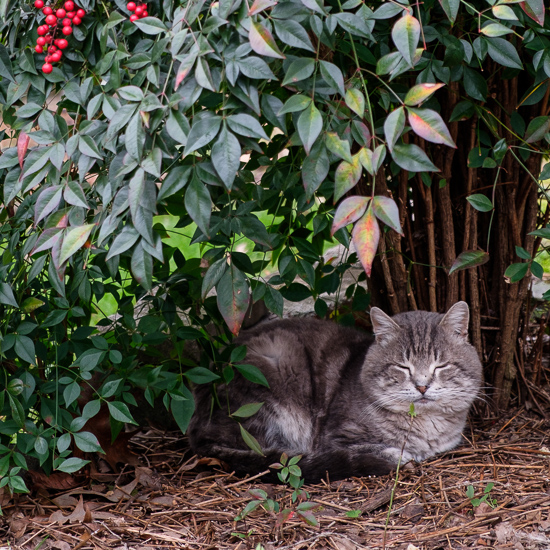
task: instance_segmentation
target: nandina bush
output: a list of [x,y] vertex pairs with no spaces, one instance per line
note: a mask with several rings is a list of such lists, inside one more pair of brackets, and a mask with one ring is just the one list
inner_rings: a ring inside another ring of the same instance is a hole
[[[524,307],[531,276],[543,277],[536,253],[550,236],[541,162],[549,143],[550,26],[543,1],[427,0],[422,3],[303,0],[207,1],[96,2],[92,0],[24,3],[0,0],[0,96],[3,140],[0,160],[2,255],[0,277],[2,384],[0,395],[0,485],[24,492],[21,471],[33,457],[45,471],[75,472],[87,464],[85,453],[100,450],[93,419],[107,407],[115,436],[132,417],[137,398],[152,405],[157,398],[184,431],[194,408],[189,383],[229,382],[237,374],[261,381],[256,369],[242,364],[243,350],[224,347],[239,330],[249,304],[263,299],[272,313],[283,314],[283,299],[298,301],[313,297],[318,316],[329,314],[325,293],[341,295],[348,303],[334,312],[341,322],[353,322],[353,313],[376,303],[391,313],[417,308],[441,311],[459,299],[469,300],[472,312],[472,340],[489,365],[486,377],[496,385],[498,405],[507,406],[515,373],[519,329],[526,333],[530,310]],[[358,260],[364,267],[369,293],[359,283],[340,289],[342,276]],[[326,247],[340,243],[346,248],[354,244],[341,263],[322,259]],[[196,340],[200,353],[191,355],[185,343]],[[534,362],[530,379],[541,375]]]

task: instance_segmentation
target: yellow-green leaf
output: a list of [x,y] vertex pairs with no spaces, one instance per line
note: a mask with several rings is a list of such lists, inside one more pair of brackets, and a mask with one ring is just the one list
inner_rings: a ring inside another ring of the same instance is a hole
[[414,107],[418,105],[429,98],[433,93],[445,85],[442,83],[423,83],[414,86],[408,91],[405,97],[404,101],[405,105]]
[[420,23],[415,17],[407,13],[394,24],[391,35],[395,45],[409,66],[414,66],[415,55],[420,36]]
[[79,227],[71,228],[67,230],[62,242],[59,263],[61,265],[66,261],[77,251],[84,245],[93,228],[95,227],[95,224],[87,224]]
[[338,207],[334,216],[331,232],[331,237],[337,231],[362,217],[367,207],[370,200],[370,197],[354,196],[345,199]]
[[345,101],[347,106],[353,111],[362,119],[364,115],[365,105],[365,99],[361,91],[351,88],[346,91]]
[[358,153],[352,157],[352,163],[342,161],[336,169],[335,178],[335,183],[334,202],[336,203],[342,196],[356,185],[361,177],[362,167],[359,156],[359,153]]

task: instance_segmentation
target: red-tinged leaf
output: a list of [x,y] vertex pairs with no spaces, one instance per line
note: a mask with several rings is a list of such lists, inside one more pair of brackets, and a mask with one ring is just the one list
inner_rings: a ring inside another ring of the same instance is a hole
[[248,16],[251,16],[261,12],[262,11],[277,4],[277,2],[273,0],[255,0],[248,12]]
[[181,63],[176,76],[174,88],[176,90],[192,70],[197,57],[196,52],[187,56]]
[[313,526],[318,526],[318,522],[313,513],[309,511],[305,511],[299,510],[298,509],[297,514],[301,520],[305,522],[307,524]]
[[335,178],[334,202],[336,203],[342,196],[356,185],[361,177],[362,167],[359,157],[359,153],[352,157],[353,162],[349,163],[343,160],[336,169]]
[[328,149],[334,154],[340,158],[350,163],[354,162],[351,155],[349,142],[340,138],[337,133],[333,132],[326,133],[325,143]]
[[45,229],[39,237],[37,241],[34,249],[32,250],[31,255],[35,254],[42,251],[47,250],[51,248],[58,242],[62,235],[63,229],[54,227],[52,228]]
[[544,26],[545,15],[545,11],[544,0],[527,0],[524,2],[520,3],[520,6],[527,15],[542,26]]
[[416,54],[416,50],[420,36],[420,23],[415,17],[407,13],[394,24],[391,35],[395,45],[409,66],[414,66],[413,60],[414,61]]
[[365,214],[355,225],[352,234],[352,240],[359,258],[367,276],[371,275],[372,264],[377,251],[380,235],[380,231],[378,223],[373,211],[372,205],[370,205]]
[[444,144],[454,148],[457,147],[452,138],[442,118],[437,112],[430,109],[417,109],[408,107],[409,121],[410,125],[415,133],[428,141],[435,143]]
[[354,196],[345,199],[338,207],[334,216],[331,232],[331,236],[333,236],[335,232],[351,223],[353,223],[362,217],[368,205],[370,199],[368,197]]
[[363,93],[359,90],[351,88],[346,91],[345,100],[346,105],[353,111],[361,118],[363,118],[365,109],[365,99]]
[[231,332],[236,335],[239,333],[240,329],[250,302],[250,291],[248,279],[232,262],[216,286],[218,308]]
[[25,132],[21,131],[18,138],[17,145],[17,150],[18,158],[21,169],[23,168],[23,164],[25,156],[27,151],[30,138]]
[[394,200],[389,197],[383,196],[375,196],[373,200],[373,210],[376,217],[389,227],[401,235],[403,235],[399,217],[399,210],[397,205]]
[[361,163],[367,172],[372,175],[375,175],[381,167],[386,155],[386,145],[379,145],[374,151],[374,152],[367,148],[363,148],[359,151],[358,155]]
[[286,59],[278,47],[271,33],[260,23],[252,21],[250,22],[249,39],[251,47],[255,52],[261,55],[282,59]]
[[461,253],[455,260],[449,271],[449,275],[456,271],[465,269],[485,264],[489,259],[489,254],[483,251],[476,250],[478,251],[466,251]]
[[66,231],[61,248],[59,263],[61,265],[83,246],[95,225],[96,224],[89,224],[78,227],[76,227],[66,230]]
[[413,86],[407,93],[404,100],[405,105],[414,107],[418,105],[429,98],[433,93],[445,85],[442,83],[424,83]]

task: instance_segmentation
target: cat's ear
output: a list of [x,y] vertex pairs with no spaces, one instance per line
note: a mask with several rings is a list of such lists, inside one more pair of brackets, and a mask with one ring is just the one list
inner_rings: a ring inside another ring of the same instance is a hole
[[444,316],[440,323],[440,326],[445,327],[466,340],[468,337],[469,315],[469,308],[466,302],[460,301],[453,305]]
[[395,337],[396,333],[400,331],[400,326],[385,313],[380,309],[376,307],[371,307],[370,316],[377,343],[383,345],[387,343]]

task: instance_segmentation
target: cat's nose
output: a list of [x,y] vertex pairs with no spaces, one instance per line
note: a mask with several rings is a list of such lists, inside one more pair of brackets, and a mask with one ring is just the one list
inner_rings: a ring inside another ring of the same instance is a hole
[[428,388],[428,386],[416,386],[417,390],[422,394],[424,395],[426,392]]

